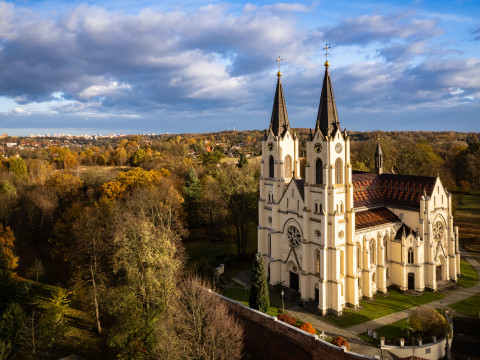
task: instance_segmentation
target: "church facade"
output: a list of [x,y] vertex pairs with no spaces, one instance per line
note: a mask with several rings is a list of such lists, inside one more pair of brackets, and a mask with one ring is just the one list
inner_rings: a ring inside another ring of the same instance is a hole
[[386,293],[389,286],[395,285],[402,290],[423,291],[427,289],[435,291],[445,283],[456,282],[460,269],[460,257],[458,245],[458,229],[453,223],[451,194],[447,192],[438,177],[427,177],[383,173],[383,153],[378,143],[375,155],[375,173],[353,172],[350,160],[350,139],[346,131],[341,131],[327,61],[316,124],[306,143],[305,177],[300,179],[299,139],[290,126],[279,70],[270,125],[262,141],[262,152],[259,207],[258,251],[263,254],[271,285],[280,284],[298,291],[302,301],[315,303],[319,313],[341,315],[345,306],[358,307],[362,297],[370,298],[377,292]]

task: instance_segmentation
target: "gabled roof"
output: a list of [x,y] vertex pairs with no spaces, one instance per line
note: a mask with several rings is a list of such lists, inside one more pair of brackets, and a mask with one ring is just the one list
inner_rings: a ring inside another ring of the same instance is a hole
[[398,217],[392,212],[384,207],[366,210],[355,213],[355,230],[377,226],[389,223],[394,223],[400,221]]
[[324,136],[333,136],[336,130],[340,128],[336,105],[331,81],[328,70],[328,63],[325,63],[325,72],[317,117],[316,126],[316,131],[320,130]]
[[436,179],[435,177],[431,177],[391,174],[380,174],[372,173],[354,172],[352,178],[354,190],[353,196],[354,198],[354,208],[377,206],[389,206],[419,209],[420,199],[424,192],[428,195],[431,195]]
[[274,136],[278,136],[283,137],[290,128],[287,110],[284,96],[283,89],[281,82],[281,74],[282,73],[278,72],[278,77],[271,118],[270,127],[271,131],[273,132]]
[[411,229],[411,228],[404,224],[402,224],[402,225],[398,230],[396,233],[395,238],[397,240],[401,240],[401,239],[404,233],[406,238],[407,237],[411,234],[415,237],[417,236],[417,233]]
[[299,192],[301,196],[302,200],[304,200],[304,190],[305,180],[303,179],[294,179],[295,182],[297,186]]

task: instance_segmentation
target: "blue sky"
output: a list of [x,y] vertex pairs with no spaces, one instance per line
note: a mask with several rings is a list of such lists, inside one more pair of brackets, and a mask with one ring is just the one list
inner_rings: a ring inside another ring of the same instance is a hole
[[324,71],[324,46],[328,42],[330,70],[342,129],[363,131],[377,130],[429,130],[480,131],[480,2],[476,0],[428,1],[341,1],[284,2],[264,1],[255,2],[114,0],[97,1],[0,1],[0,133],[19,135],[51,132],[80,133],[174,133],[219,131],[229,129],[263,129],[268,127],[276,82],[276,57],[282,56],[282,78],[291,127],[314,127]]

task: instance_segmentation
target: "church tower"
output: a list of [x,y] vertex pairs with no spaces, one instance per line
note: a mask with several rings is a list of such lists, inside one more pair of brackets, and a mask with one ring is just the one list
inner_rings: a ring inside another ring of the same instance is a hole
[[280,220],[275,215],[278,211],[278,206],[285,189],[291,181],[299,177],[298,139],[295,133],[290,127],[281,79],[280,64],[282,59],[278,58],[279,70],[277,74],[277,83],[269,129],[265,133],[262,143],[262,152],[260,186],[258,240],[258,251],[265,255],[265,262],[272,281],[276,283],[280,282],[280,262],[270,264],[270,259],[281,259],[281,234],[274,229],[280,229]]
[[345,304],[350,303],[355,306],[358,302],[355,291],[356,287],[353,280],[348,275],[354,271],[350,260],[352,255],[351,245],[354,234],[353,206],[352,171],[350,163],[350,141],[346,132],[341,132],[329,69],[329,64],[326,60],[322,90],[315,129],[306,144],[307,154],[307,160],[305,172],[305,197],[306,205],[305,227],[309,229],[310,246],[304,248],[304,251],[314,254],[316,278],[310,280],[307,288],[314,289],[314,297],[318,300],[318,311],[323,314],[330,313],[341,314]]

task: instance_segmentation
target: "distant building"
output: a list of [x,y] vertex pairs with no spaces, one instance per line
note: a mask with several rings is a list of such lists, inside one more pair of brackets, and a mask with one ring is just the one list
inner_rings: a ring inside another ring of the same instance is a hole
[[460,271],[460,257],[458,243],[458,228],[453,224],[451,194],[446,191],[439,177],[426,177],[383,173],[383,154],[379,144],[375,154],[375,173],[352,172],[350,158],[350,139],[346,131],[341,131],[327,61],[316,124],[306,144],[305,178],[300,179],[300,166],[297,135],[290,127],[284,95],[279,72],[270,125],[262,142],[262,151],[259,208],[258,251],[264,254],[270,285],[281,284],[299,292],[303,301],[313,302],[321,314],[333,313],[340,316],[346,304],[357,308],[362,297],[370,298],[377,292],[385,293],[389,285],[396,285],[402,290],[437,290],[443,283],[456,282]]

